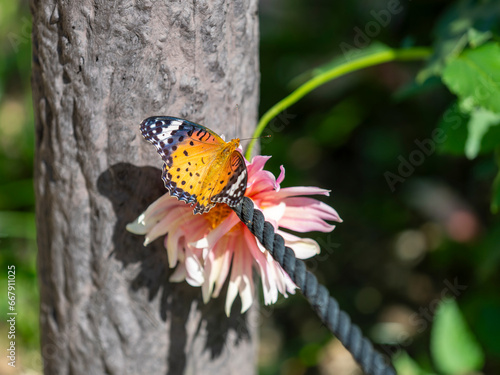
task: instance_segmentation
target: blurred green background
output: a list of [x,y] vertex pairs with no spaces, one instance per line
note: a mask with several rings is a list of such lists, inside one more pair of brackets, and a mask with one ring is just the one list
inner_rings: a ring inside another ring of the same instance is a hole
[[[435,54],[428,65],[422,61],[386,63],[344,76],[313,91],[274,120],[263,133],[273,136],[262,140],[261,154],[273,156],[266,167],[278,176],[280,164],[286,167],[286,177],[282,186],[311,185],[333,190],[324,201],[336,208],[344,221],[332,234],[312,233],[324,252],[307,264],[362,329],[379,347],[382,352],[398,357],[398,367],[406,374],[500,373],[500,300],[499,296],[500,226],[498,215],[492,212],[493,183],[498,172],[494,152],[500,145],[496,104],[477,102],[462,92],[476,79],[459,63],[483,56],[493,54],[483,68],[495,70],[500,61],[494,58],[498,44],[499,11],[495,1],[365,1],[339,2],[312,0],[279,1],[260,3],[261,55],[261,115],[303,82],[304,74],[338,57],[349,59],[346,44],[362,51],[379,42],[394,48],[428,45]],[[36,263],[33,180],[33,115],[30,84],[31,51],[29,2],[0,1],[0,268],[1,285],[6,285],[7,265],[16,265],[18,371],[40,373]],[[300,293],[267,307],[260,307],[259,374],[358,374],[349,356],[316,317]],[[0,343],[7,344],[7,326],[0,322]],[[0,373],[14,373],[4,360],[0,362]],[[491,78],[492,90],[500,90],[500,79]],[[7,298],[1,298],[0,311],[7,312]],[[438,303],[445,296],[456,302],[444,305]],[[414,151],[428,147],[424,158]]]
[[[28,1],[0,0],[0,198],[0,284],[3,290],[0,300],[0,310],[2,318],[0,325],[0,346],[2,350],[2,359],[0,363],[0,373],[5,374],[31,373],[42,369],[39,351],[39,336],[38,319],[39,301],[36,276],[36,238],[34,208],[33,175],[34,131],[30,81],[31,71],[31,18]],[[16,346],[17,357],[16,368],[9,367],[5,356],[8,341],[6,324],[8,308],[7,289],[7,269],[8,265],[14,265],[16,274]]]

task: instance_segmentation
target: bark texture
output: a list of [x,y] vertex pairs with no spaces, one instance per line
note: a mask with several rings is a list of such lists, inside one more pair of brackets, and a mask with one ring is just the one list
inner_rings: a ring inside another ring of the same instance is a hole
[[38,263],[41,303],[42,354],[45,374],[255,374],[256,328],[251,315],[238,315],[236,305],[229,320],[223,313],[223,297],[204,305],[198,288],[168,282],[169,270],[161,240],[144,249],[141,238],[128,233],[124,228],[164,191],[160,177],[161,162],[154,148],[142,139],[139,130],[141,120],[152,115],[167,115],[190,118],[228,136],[250,136],[257,119],[258,83],[258,25],[256,0],[156,1],[118,1],[90,0],[76,1],[32,0],[33,28],[33,96],[36,124],[35,188],[37,197]]

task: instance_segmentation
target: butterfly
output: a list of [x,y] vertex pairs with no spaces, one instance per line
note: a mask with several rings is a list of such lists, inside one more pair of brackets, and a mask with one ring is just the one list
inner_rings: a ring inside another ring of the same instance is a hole
[[194,207],[194,214],[202,214],[207,212],[218,203],[224,203],[232,207],[238,205],[245,194],[247,183],[247,171],[245,161],[241,153],[237,149],[239,145],[240,139],[236,139],[226,142],[217,134],[204,126],[180,118],[164,116],[156,116],[145,119],[140,125],[142,134],[145,139],[154,145],[164,161],[162,176],[164,183],[170,194],[178,199]]

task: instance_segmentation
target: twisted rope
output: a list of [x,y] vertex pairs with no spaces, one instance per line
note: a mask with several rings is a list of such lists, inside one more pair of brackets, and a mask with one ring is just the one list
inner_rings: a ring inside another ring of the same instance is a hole
[[373,347],[370,341],[362,335],[360,328],[351,322],[349,315],[340,309],[338,303],[329,293],[325,286],[319,284],[314,274],[307,270],[304,262],[296,258],[292,249],[285,246],[283,237],[274,232],[274,227],[264,219],[262,212],[254,209],[254,205],[250,198],[244,197],[239,205],[233,208],[240,219],[256,237],[259,241],[270,253],[299,288],[321,320],[340,341],[360,365],[365,373],[369,375],[396,375],[395,371]]

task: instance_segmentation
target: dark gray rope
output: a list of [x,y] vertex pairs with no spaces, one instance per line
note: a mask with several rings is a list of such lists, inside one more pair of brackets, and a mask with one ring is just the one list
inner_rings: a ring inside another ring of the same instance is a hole
[[308,271],[303,261],[296,258],[292,249],[285,246],[283,237],[275,232],[273,226],[265,220],[261,211],[255,210],[252,200],[244,196],[239,205],[233,208],[240,219],[256,237],[259,241],[271,254],[302,292],[321,320],[349,351],[367,375],[396,375],[395,371],[373,347],[370,341],[363,336],[358,326],[352,323],[348,314],[339,309],[338,303],[329,293],[325,286],[319,284],[315,275]]

